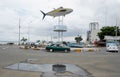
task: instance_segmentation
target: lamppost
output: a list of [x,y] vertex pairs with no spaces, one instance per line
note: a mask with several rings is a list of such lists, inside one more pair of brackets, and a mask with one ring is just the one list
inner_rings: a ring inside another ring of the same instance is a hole
[[19,17],[19,40],[17,41],[19,41],[18,45],[20,45],[20,33],[21,23],[20,25],[21,21]]
[[117,36],[117,16],[116,18],[116,38]]
[[32,22],[31,20],[28,24],[28,43],[30,43],[30,25]]

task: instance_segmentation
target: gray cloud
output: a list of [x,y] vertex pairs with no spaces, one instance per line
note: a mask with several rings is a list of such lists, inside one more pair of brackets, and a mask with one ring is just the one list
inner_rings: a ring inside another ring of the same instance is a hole
[[[117,25],[120,25],[120,20],[119,22],[120,16],[120,9],[119,11],[120,5],[120,1],[118,0],[72,0],[74,1],[66,0],[44,0],[1,0],[0,3],[0,36],[0,40],[18,40],[18,36],[19,18],[21,19],[21,37],[27,37],[28,31],[28,27],[30,27],[30,34],[32,38],[33,36],[35,37],[30,39],[33,40],[41,39],[41,37],[51,37],[51,35],[56,36],[57,36],[57,33],[53,32],[53,26],[56,25],[57,25],[58,18],[55,18],[46,16],[46,17],[42,22],[42,13],[40,13],[40,10],[43,10],[45,13],[50,11],[54,9],[52,8],[57,8],[61,6],[71,8],[74,10],[71,14],[65,16],[64,19],[64,26],[65,24],[68,28],[68,31],[64,33],[64,37],[73,37],[78,35],[79,34],[83,36],[85,36],[88,29],[89,23],[92,22],[96,21],[99,22],[100,26],[101,27],[107,25],[115,25],[116,23],[116,17],[117,19]],[[11,37],[8,39],[5,37],[9,37],[7,36]],[[10,36],[14,35],[14,37],[12,37]]]

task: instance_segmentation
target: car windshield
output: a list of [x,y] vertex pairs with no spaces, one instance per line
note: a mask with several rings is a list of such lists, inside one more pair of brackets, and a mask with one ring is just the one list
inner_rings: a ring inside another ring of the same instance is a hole
[[114,44],[109,44],[108,47],[113,46],[118,46]]

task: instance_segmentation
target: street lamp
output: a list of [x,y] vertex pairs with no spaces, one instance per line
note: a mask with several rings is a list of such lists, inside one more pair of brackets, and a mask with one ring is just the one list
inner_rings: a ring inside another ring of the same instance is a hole
[[32,22],[31,20],[28,24],[28,44],[30,41],[30,25]]
[[117,16],[116,18],[116,37],[117,35]]
[[19,19],[19,40],[17,41],[19,41],[18,45],[20,45],[20,29],[21,28],[20,24],[21,26],[20,21],[20,17]]

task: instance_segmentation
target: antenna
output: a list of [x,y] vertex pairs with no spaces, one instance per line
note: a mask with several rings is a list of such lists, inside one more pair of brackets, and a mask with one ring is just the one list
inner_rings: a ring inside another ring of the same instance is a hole
[[105,9],[105,26],[107,26],[107,14],[108,16],[107,6]]

